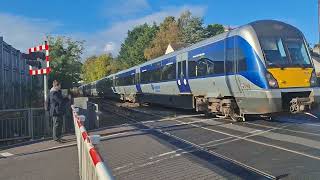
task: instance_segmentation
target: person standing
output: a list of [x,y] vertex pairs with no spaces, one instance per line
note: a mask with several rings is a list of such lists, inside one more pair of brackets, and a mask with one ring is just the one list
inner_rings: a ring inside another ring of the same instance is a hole
[[54,140],[58,142],[62,142],[62,132],[63,116],[65,112],[65,101],[62,95],[61,90],[61,85],[59,81],[55,80],[53,82],[53,86],[50,90],[48,101],[49,109],[50,118],[51,117],[53,122],[52,123],[53,130],[52,134],[53,136],[53,140]]

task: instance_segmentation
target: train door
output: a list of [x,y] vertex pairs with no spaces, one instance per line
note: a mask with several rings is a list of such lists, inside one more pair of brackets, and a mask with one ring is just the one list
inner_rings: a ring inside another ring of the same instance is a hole
[[176,56],[177,66],[177,80],[176,78],[177,84],[181,95],[182,94],[190,94],[191,92],[191,90],[188,81],[188,74],[187,70],[188,54],[187,52],[180,54]]
[[135,81],[136,83],[135,84],[137,92],[138,93],[142,93],[141,84],[140,86],[141,78],[140,80],[141,77],[140,68],[137,68],[135,72],[136,72],[135,75]]
[[225,42],[225,63],[226,83],[229,90],[231,96],[236,97],[243,97],[244,95],[242,90],[240,86],[239,79],[240,77],[238,73],[238,62],[237,53],[236,48],[237,50],[237,45],[236,38],[234,37],[228,37]]

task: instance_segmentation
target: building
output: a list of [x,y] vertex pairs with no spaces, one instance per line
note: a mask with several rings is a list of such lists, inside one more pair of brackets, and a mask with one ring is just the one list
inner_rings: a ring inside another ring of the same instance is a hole
[[320,77],[320,46],[318,45],[317,45],[312,49],[311,54],[312,60],[315,67],[315,70],[318,77]]
[[23,108],[34,107],[35,98],[38,98],[41,94],[41,89],[43,86],[42,76],[37,76],[31,77],[29,74],[29,67],[26,63],[26,60],[21,52],[5,42],[4,43],[3,37],[0,37],[0,109],[18,109]]
[[167,48],[165,54],[168,54],[175,51],[179,50],[188,46],[188,44],[182,43],[170,43]]

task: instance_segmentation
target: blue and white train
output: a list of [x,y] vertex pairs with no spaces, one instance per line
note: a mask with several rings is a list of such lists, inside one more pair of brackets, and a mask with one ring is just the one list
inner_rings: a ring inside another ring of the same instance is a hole
[[235,120],[244,120],[244,116],[248,114],[269,114],[287,111],[294,113],[311,110],[320,100],[320,91],[314,69],[303,33],[293,26],[282,22],[271,20],[260,20],[240,27],[192,45],[188,47],[162,56],[147,62],[108,76],[90,85],[89,91],[84,92],[88,95],[111,96],[117,96],[123,100],[145,103],[161,104],[167,106],[192,109],[225,117],[230,117]]

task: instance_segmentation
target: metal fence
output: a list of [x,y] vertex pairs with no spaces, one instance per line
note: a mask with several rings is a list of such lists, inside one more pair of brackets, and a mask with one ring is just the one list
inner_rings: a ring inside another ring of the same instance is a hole
[[30,108],[28,109],[20,109],[4,110],[0,110],[0,141],[2,145],[6,142],[15,140],[32,139],[40,138],[48,136],[50,133],[49,125],[49,121],[45,117],[45,110],[42,108]]
[[100,141],[100,136],[96,135],[89,136],[84,126],[85,116],[81,115],[78,115],[79,109],[72,107],[73,111],[73,117],[75,129],[75,132],[77,140],[78,153],[79,165],[79,175],[81,180],[112,180],[114,179],[112,175],[111,171],[103,161],[98,150],[96,146]]
[[0,37],[0,109],[13,109],[33,107],[38,107],[43,105],[42,96],[43,88],[43,81],[42,76],[30,76],[28,71],[29,67],[26,63],[26,60],[21,52],[10,45],[3,41],[3,37]]

